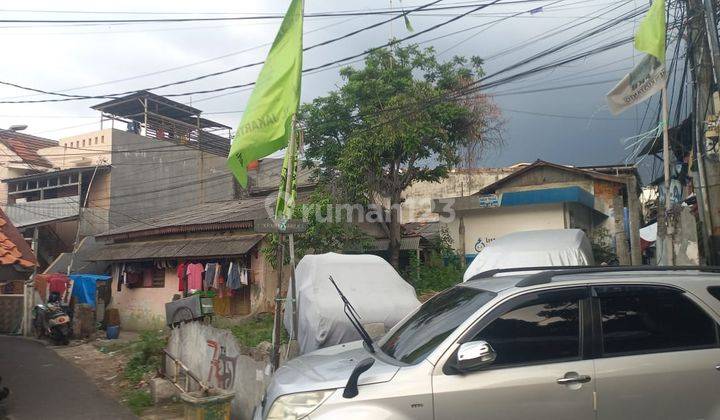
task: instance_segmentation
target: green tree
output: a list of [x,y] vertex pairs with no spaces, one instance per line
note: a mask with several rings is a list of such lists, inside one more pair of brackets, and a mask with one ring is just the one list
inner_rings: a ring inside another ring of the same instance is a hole
[[[337,205],[332,193],[328,190],[326,185],[320,184],[307,199],[298,204],[294,210],[293,218],[305,220],[308,224],[307,230],[302,233],[295,234],[295,258],[298,262],[304,255],[343,251],[362,252],[371,247],[374,241],[349,220],[353,219],[346,208]],[[276,267],[276,254],[278,235],[272,234],[269,239],[269,243],[262,251],[273,267]],[[289,255],[286,251],[285,263],[289,262]]]
[[305,165],[315,168],[320,181],[329,184],[335,200],[349,203],[382,204],[386,210],[390,243],[390,262],[398,268],[401,233],[400,220],[401,192],[417,181],[438,182],[454,167],[474,165],[487,145],[498,143],[503,122],[498,110],[487,96],[475,93],[462,96],[457,95],[458,90],[482,76],[482,60],[476,57],[469,59],[456,57],[446,62],[439,62],[432,47],[424,50],[412,45],[373,51],[366,57],[363,69],[345,68],[341,69],[342,84],[338,89],[301,107],[301,119],[305,126]]

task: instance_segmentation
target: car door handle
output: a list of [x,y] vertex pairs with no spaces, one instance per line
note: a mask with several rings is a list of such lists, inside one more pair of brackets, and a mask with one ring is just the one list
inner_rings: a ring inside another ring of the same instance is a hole
[[579,383],[585,383],[590,382],[591,378],[590,376],[586,375],[578,375],[576,376],[575,376],[559,378],[555,381],[559,384],[564,385]]

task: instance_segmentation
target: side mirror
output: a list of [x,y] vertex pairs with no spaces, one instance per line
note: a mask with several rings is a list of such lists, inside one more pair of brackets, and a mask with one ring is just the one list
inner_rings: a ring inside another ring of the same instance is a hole
[[456,367],[461,372],[474,370],[492,364],[496,359],[497,355],[491,345],[484,341],[474,341],[461,344],[461,345],[457,353],[457,362]]
[[354,369],[351,374],[346,385],[345,389],[343,393],[343,397],[347,399],[353,398],[358,395],[358,384],[359,376],[373,366],[375,359],[370,357],[359,362]]

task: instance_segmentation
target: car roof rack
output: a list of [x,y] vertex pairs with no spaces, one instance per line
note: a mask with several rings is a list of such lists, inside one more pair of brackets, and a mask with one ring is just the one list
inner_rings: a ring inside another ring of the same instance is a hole
[[502,273],[509,273],[531,271],[563,270],[585,269],[590,268],[599,268],[602,266],[539,266],[535,267],[522,267],[506,268],[494,269],[481,272],[473,276],[466,281],[473,281],[491,278]]
[[[712,273],[720,273],[720,267],[716,266],[584,266],[580,267],[553,267],[538,273],[529,275],[518,282],[515,287],[527,287],[550,283],[556,276],[562,276],[580,274],[624,272],[687,271],[696,271]],[[523,271],[530,271],[533,269],[526,269]]]

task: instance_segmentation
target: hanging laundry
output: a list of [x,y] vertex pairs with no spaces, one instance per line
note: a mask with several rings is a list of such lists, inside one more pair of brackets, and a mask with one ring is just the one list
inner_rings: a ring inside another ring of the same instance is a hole
[[112,277],[111,282],[116,282],[119,287],[121,280],[121,268],[119,264],[113,264],[112,267]]
[[249,283],[248,280],[248,270],[247,268],[243,268],[241,271],[241,276],[240,278],[241,284],[246,285],[250,284]]
[[123,262],[121,269],[120,270],[121,281],[118,281],[117,286],[117,292],[120,292],[123,284],[127,285],[127,277],[126,266]]
[[209,290],[212,286],[215,276],[217,269],[217,264],[215,263],[210,263],[206,264],[205,269],[204,284],[205,290]]
[[184,291],[184,287],[186,276],[186,264],[183,262],[179,262],[178,266],[177,267],[178,287],[178,291]]
[[211,287],[215,289],[217,289],[219,285],[218,284],[218,280],[219,278],[222,274],[223,267],[221,263],[217,263],[215,270],[215,272],[211,283]]
[[223,275],[219,274],[217,277],[215,284],[215,288],[218,292],[218,297],[223,298],[229,296],[226,285],[225,279]]
[[49,276],[47,282],[49,286],[48,288],[50,293],[56,293],[60,296],[62,296],[68,288],[70,283],[70,279],[65,275],[58,273],[54,273]]
[[202,290],[202,276],[204,269],[203,265],[198,263],[188,264],[186,274],[187,274],[188,290]]
[[240,272],[238,264],[235,262],[231,262],[226,282],[226,287],[231,290],[238,289],[242,286],[240,276]]

